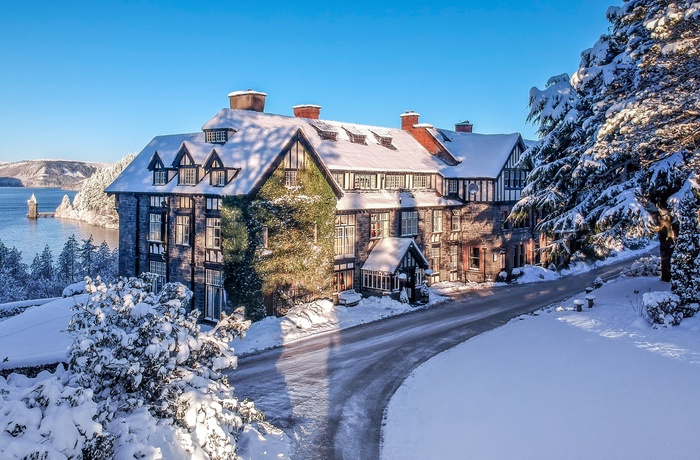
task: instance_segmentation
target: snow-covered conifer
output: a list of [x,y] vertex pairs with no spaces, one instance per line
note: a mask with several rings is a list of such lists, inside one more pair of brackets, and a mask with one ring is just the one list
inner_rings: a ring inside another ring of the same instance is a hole
[[80,270],[82,275],[94,277],[94,276],[99,275],[99,272],[94,272],[95,258],[96,247],[93,242],[93,236],[91,235],[87,240],[83,239],[83,244],[79,247]]
[[675,243],[674,251],[671,260],[671,287],[674,294],[678,295],[682,306],[686,307],[693,303],[697,305],[687,308],[686,316],[692,316],[700,302],[700,267],[697,263],[700,257],[700,223],[698,219],[699,201],[692,189],[687,189],[680,203],[678,212],[679,228],[679,233]]
[[64,246],[57,262],[56,272],[58,279],[65,282],[74,283],[80,275],[79,252],[79,247],[75,235],[71,235],[64,245]]

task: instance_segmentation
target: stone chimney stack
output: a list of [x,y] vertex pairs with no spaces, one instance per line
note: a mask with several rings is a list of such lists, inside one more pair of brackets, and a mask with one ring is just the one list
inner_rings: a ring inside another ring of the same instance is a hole
[[321,108],[321,106],[315,105],[311,105],[307,104],[305,105],[298,105],[293,107],[294,116],[300,118],[315,119],[319,119]]
[[455,131],[457,132],[472,133],[473,126],[472,122],[471,124],[468,120],[466,120],[455,124]]
[[260,112],[264,112],[265,105],[266,93],[259,92],[249,89],[246,91],[236,91],[228,94],[231,109],[246,110]]

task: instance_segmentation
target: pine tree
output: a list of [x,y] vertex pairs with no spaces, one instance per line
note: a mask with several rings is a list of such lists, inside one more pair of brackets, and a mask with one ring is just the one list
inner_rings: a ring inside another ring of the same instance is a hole
[[[697,61],[700,44],[700,13],[694,2],[662,0],[629,0],[622,7],[608,9],[608,17],[612,24],[610,33],[602,36],[593,48],[582,53],[581,69],[570,80],[578,98],[576,128],[576,142],[567,149],[570,157],[576,159],[571,169],[572,181],[564,192],[564,210],[552,218],[561,223],[583,220],[591,247],[599,251],[621,248],[631,240],[658,234],[661,245],[662,279],[670,280],[670,255],[676,230],[669,200],[684,184],[696,160],[700,138],[700,66]],[[537,200],[541,195],[541,190],[526,190],[523,200]]]
[[93,242],[93,236],[91,235],[87,240],[83,239],[83,243],[79,250],[80,270],[81,276],[94,276],[95,254],[97,248],[95,246]]
[[99,275],[103,281],[108,282],[112,281],[116,279],[118,270],[117,263],[118,257],[115,253],[111,252],[107,243],[103,241],[97,250],[94,256],[94,270],[95,275]]
[[79,247],[74,235],[71,235],[65,244],[61,253],[58,259],[56,272],[59,280],[65,282],[72,283],[76,282],[78,276],[80,271],[79,262]]
[[[700,256],[700,224],[698,213],[700,206],[700,202],[693,190],[689,188],[685,192],[679,206],[678,214],[679,226],[679,233],[675,243],[674,251],[671,260],[671,287],[674,294],[678,295],[683,306],[700,303],[700,266],[696,264]],[[687,309],[686,316],[691,316],[698,306]]]

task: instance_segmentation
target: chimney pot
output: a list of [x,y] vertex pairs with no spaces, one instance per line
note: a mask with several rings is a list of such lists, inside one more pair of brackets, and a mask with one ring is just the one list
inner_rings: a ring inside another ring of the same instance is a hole
[[254,91],[250,89],[246,91],[236,91],[228,94],[231,109],[246,110],[260,112],[264,112],[265,105],[266,93]]
[[460,132],[471,133],[473,129],[473,124],[471,123],[467,120],[463,121],[455,124],[455,130],[456,132]]
[[293,106],[294,116],[300,118],[315,119],[319,119],[321,108],[321,106],[317,105],[303,104],[305,105],[301,105]]
[[407,131],[411,131],[414,125],[418,124],[418,121],[420,114],[413,111],[406,110],[406,112],[400,115],[401,119],[401,129]]

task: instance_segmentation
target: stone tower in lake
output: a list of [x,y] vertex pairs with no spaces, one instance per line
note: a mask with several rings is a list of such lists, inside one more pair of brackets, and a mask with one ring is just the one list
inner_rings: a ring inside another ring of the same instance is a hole
[[31,198],[27,201],[28,205],[28,212],[27,217],[30,219],[37,219],[38,215],[38,204],[36,198],[34,194],[32,194]]

